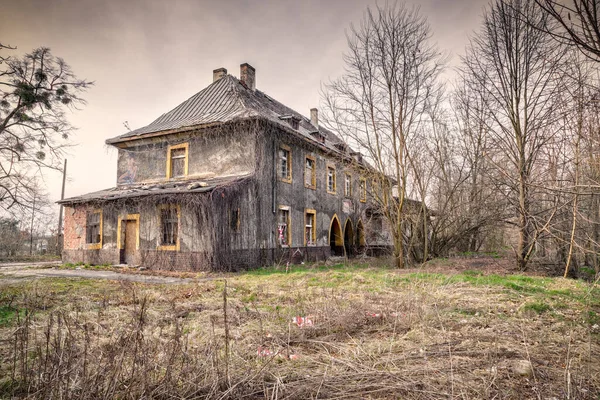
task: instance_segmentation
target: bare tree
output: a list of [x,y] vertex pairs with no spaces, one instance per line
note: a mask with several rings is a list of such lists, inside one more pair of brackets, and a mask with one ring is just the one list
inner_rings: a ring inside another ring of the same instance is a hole
[[[379,190],[371,190],[373,197],[380,205],[380,209],[391,229],[394,243],[395,266],[402,268],[405,264],[403,211],[406,204],[407,186],[411,172],[411,158],[414,153],[413,149],[419,142],[416,137],[427,122],[424,112],[430,99],[435,98],[440,90],[438,77],[445,63],[445,58],[431,41],[431,30],[426,18],[420,15],[418,7],[409,9],[398,3],[394,5],[377,6],[373,9],[368,8],[360,25],[351,27],[347,35],[348,51],[344,54],[345,72],[342,77],[326,85],[323,94],[326,123],[360,151],[377,172],[383,196]],[[394,186],[394,200],[387,203],[392,186]]]
[[544,30],[563,43],[573,45],[580,49],[586,56],[596,61],[600,61],[600,3],[596,0],[535,0],[535,2],[549,17],[557,23],[556,29],[548,29]]
[[491,136],[490,150],[486,155],[496,168],[502,178],[497,189],[506,196],[515,211],[519,237],[515,252],[519,268],[524,271],[534,251],[537,238],[547,227],[548,219],[552,214],[547,211],[553,208],[547,203],[537,203],[539,187],[536,180],[544,174],[543,154],[545,149],[551,142],[556,131],[552,123],[556,121],[554,109],[560,86],[560,75],[563,52],[545,31],[549,28],[548,16],[532,2],[517,0],[497,0],[485,14],[482,32],[472,40],[464,59],[462,76],[474,91],[480,91],[491,119],[479,121],[486,125]]
[[[6,210],[16,205],[30,207],[34,198],[36,176],[42,168],[61,169],[62,151],[74,129],[67,120],[65,111],[85,103],[80,95],[93,84],[77,78],[63,59],[53,56],[48,48],[39,48],[21,58],[10,56],[0,56],[0,209]],[[13,49],[7,46],[0,45],[0,50]]]

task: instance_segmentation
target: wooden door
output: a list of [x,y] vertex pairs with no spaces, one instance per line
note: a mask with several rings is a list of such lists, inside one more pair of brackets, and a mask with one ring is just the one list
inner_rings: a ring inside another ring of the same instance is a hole
[[125,251],[125,263],[131,265],[135,264],[135,258],[137,243],[137,236],[136,238],[137,230],[137,221],[133,220],[126,220],[125,237],[125,241],[124,245]]

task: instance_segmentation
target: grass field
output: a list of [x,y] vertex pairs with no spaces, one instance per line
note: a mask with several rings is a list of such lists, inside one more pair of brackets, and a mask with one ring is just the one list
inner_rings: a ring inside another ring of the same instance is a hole
[[0,397],[61,398],[133,398],[296,399],[327,398],[490,399],[538,398],[543,399],[600,399],[600,289],[595,283],[540,276],[507,274],[500,268],[487,268],[495,260],[491,258],[464,266],[459,259],[449,269],[442,259],[418,269],[398,271],[382,265],[365,264],[301,266],[263,269],[247,273],[215,276],[184,285],[149,285],[126,282],[57,278],[18,282],[0,282]]

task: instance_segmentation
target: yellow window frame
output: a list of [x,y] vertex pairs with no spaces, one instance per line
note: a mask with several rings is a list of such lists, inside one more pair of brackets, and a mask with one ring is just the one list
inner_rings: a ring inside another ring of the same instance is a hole
[[[184,166],[184,176],[182,177],[187,177],[188,173],[189,146],[189,143],[186,142],[181,144],[168,146],[167,154],[166,175],[167,179],[172,179],[172,154],[173,150],[181,149],[185,149]],[[176,178],[181,178],[180,176]]]
[[[307,215],[310,215],[312,226],[312,242],[311,246],[316,246],[316,210],[312,209],[305,209],[304,216],[304,224],[306,229],[307,222]],[[304,246],[309,246],[308,241],[309,241],[306,234],[306,230],[305,228],[304,230]]]
[[[304,183],[305,183],[305,187],[311,189],[315,190],[316,188],[316,174],[317,164],[316,159],[314,156],[308,155],[306,157],[304,169],[305,178]],[[312,160],[313,162],[313,166],[311,174],[311,183],[309,186],[306,182],[306,160]]]
[[122,226],[123,221],[136,220],[136,250],[139,250],[140,237],[139,233],[140,227],[140,214],[127,214],[119,217],[118,221],[117,234],[117,249],[124,249],[121,236]]
[[[337,184],[336,179],[336,168],[334,164],[327,163],[326,174],[326,187],[327,193],[336,195]],[[329,185],[329,171],[332,170],[333,172],[333,188],[334,189],[330,190]]]
[[[281,210],[287,211],[287,244],[281,246],[285,247],[291,247],[292,245],[292,231],[291,206],[279,205],[278,208],[278,214],[280,209]],[[279,215],[277,215],[277,224],[279,219]]]
[[287,163],[287,168],[288,176],[286,177],[280,176],[281,171],[280,168],[280,156],[278,151],[277,158],[278,163],[277,164],[279,180],[286,183],[292,183],[292,150],[290,146],[284,144],[280,144],[279,149],[282,149],[287,151],[288,152]]
[[362,177],[358,180],[360,181],[359,188],[360,192],[359,195],[360,197],[359,198],[360,202],[365,203],[366,203],[367,197],[367,182],[366,178]]
[[[157,246],[157,250],[162,251],[179,251],[180,249],[181,215],[181,208],[179,204],[162,204],[158,206],[158,217],[159,235],[158,239],[159,243]],[[162,234],[162,227],[161,212],[165,209],[172,208],[175,207],[177,212],[177,218],[178,228],[177,237],[177,241],[175,245],[161,245],[160,242]]]
[[[103,210],[101,209],[94,209],[91,214],[99,214],[99,233],[100,239],[98,243],[86,243],[87,245],[87,249],[102,249],[103,243]],[[88,229],[87,222],[87,215],[86,218],[86,239],[87,237],[87,227]]]
[[[351,173],[347,172],[345,172],[344,177],[345,177],[344,182],[344,195],[348,197],[352,196],[352,177]],[[347,181],[349,182],[349,186],[348,188]]]

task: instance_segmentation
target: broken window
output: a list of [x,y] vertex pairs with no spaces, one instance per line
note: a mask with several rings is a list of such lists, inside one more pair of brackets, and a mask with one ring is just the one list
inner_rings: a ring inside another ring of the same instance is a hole
[[160,224],[161,230],[160,245],[170,247],[179,245],[178,244],[179,216],[179,210],[178,206],[174,205],[170,205],[161,207],[160,212]]
[[292,179],[291,168],[291,148],[282,145],[279,150],[279,175],[280,179],[286,182],[290,183]]
[[278,241],[279,245],[284,246],[289,246],[291,243],[291,227],[290,212],[289,207],[280,206],[278,213]]
[[352,192],[351,184],[351,180],[352,178],[350,174],[346,173],[345,176],[344,195],[347,196],[351,196]]
[[330,165],[327,168],[327,192],[333,194],[335,194],[336,190],[336,182],[335,167]]
[[102,210],[95,210],[87,213],[86,220],[86,244],[101,244],[102,236]]
[[234,209],[230,209],[229,218],[230,216],[230,229],[234,232],[239,232],[240,222],[240,209],[238,208],[232,208]]
[[188,153],[188,143],[175,146],[169,146],[167,172],[168,178],[172,178],[183,177],[187,175]]
[[316,245],[316,210],[306,210],[305,213],[305,245],[308,246],[312,245]]
[[359,192],[361,202],[366,202],[367,193],[366,186],[366,179],[364,178],[360,178],[360,185],[359,189],[360,193]]
[[305,164],[305,187],[315,189],[316,187],[316,170],[315,166],[316,166],[315,158],[311,156],[307,156]]

